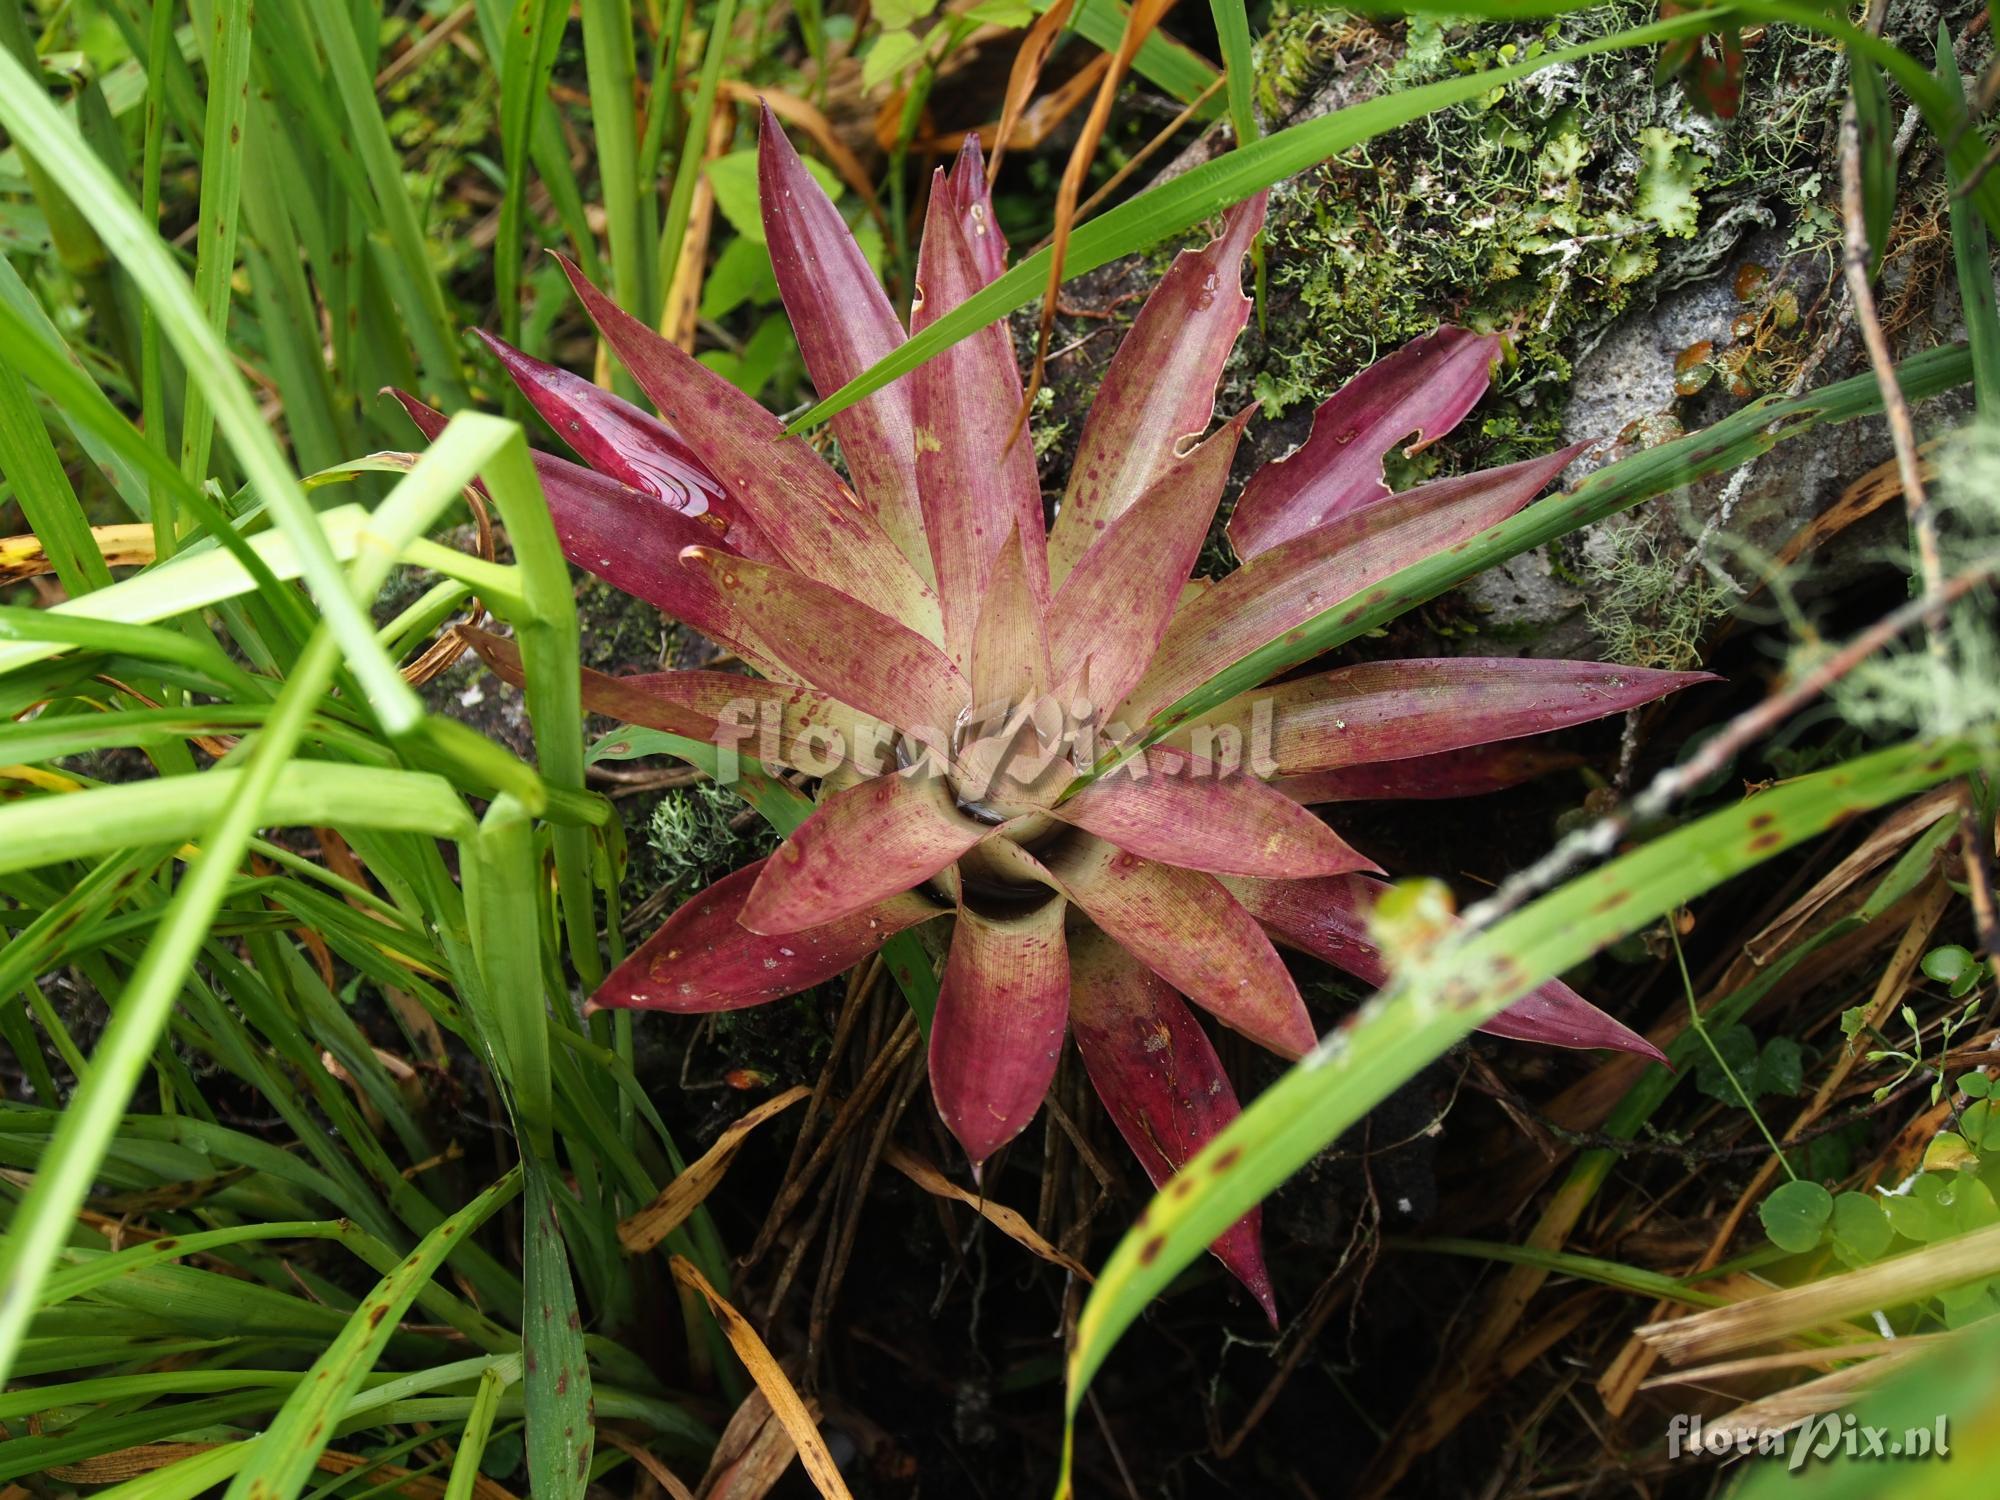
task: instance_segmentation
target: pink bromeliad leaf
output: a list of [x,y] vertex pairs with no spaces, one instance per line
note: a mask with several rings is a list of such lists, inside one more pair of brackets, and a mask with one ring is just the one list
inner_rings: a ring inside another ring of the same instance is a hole
[[1125,705],[1128,722],[1146,721],[1235,662],[1402,568],[1478,534],[1526,506],[1585,445],[1579,444],[1544,457],[1469,475],[1436,480],[1355,511],[1276,546],[1230,574],[1177,611],[1146,674]]
[[[1369,934],[1369,916],[1387,885],[1364,875],[1348,875],[1308,881],[1230,881],[1229,887],[1243,906],[1279,940],[1310,954],[1379,989],[1390,977],[1389,965]],[[1667,1059],[1651,1042],[1597,1008],[1560,981],[1550,981],[1481,1027],[1483,1031],[1516,1039],[1569,1048],[1603,1048],[1635,1053],[1664,1063]]]
[[[722,592],[705,577],[688,571],[678,560],[682,550],[693,545],[729,549],[719,522],[709,515],[689,515],[658,495],[644,493],[569,461],[536,451],[532,456],[562,550],[570,562],[733,650],[762,669],[771,659]],[[439,413],[402,392],[391,392],[427,438],[435,439],[447,420]]]
[[711,513],[723,522],[730,550],[772,562],[779,555],[686,442],[666,424],[576,374],[534,359],[482,330],[475,330],[544,420],[600,474],[668,502],[689,515]]
[[1055,809],[1055,816],[1131,853],[1193,870],[1274,878],[1298,878],[1380,868],[1346,844],[1328,826],[1293,799],[1242,772],[1222,775],[1214,765],[1157,745],[1119,769],[1096,780]]
[[1367,367],[1318,409],[1309,440],[1285,460],[1265,466],[1248,484],[1228,527],[1232,547],[1244,561],[1388,495],[1382,460],[1401,439],[1418,436],[1406,451],[1415,453],[1452,430],[1487,391],[1490,367],[1501,351],[1501,340],[1447,325]]
[[1348,766],[1275,780],[1273,786],[1303,804],[1383,800],[1432,800],[1477,796],[1503,790],[1540,776],[1582,764],[1584,756],[1516,742],[1504,742],[1391,761]]
[[[1239,1112],[1238,1100],[1211,1042],[1186,1004],[1172,987],[1099,933],[1084,930],[1071,940],[1070,1017],[1072,1032],[1096,1092],[1155,1187],[1161,1187]],[[1211,1252],[1246,1287],[1276,1325],[1275,1301],[1261,1246],[1261,1209],[1253,1208],[1212,1243]]]
[[721,879],[681,907],[603,982],[591,1000],[596,1007],[654,1009],[694,1014],[748,1007],[792,995],[844,972],[904,930],[948,911],[910,890],[818,928],[775,936],[753,933],[738,918],[766,863],[760,860]]
[[1119,703],[1143,675],[1170,621],[1182,588],[1198,559],[1251,409],[1241,413],[1189,453],[1163,466],[1146,492],[1111,521],[1058,588],[1050,610],[1048,629],[1051,663],[1057,680],[1066,679],[1088,660],[1091,691],[1106,707]]
[[[1019,529],[1033,598],[1044,604],[1048,596],[1046,540],[1032,441],[1012,431],[1024,394],[1007,326],[1003,320],[946,349],[912,372],[917,478],[928,539],[934,563],[948,655],[964,666],[990,573],[1010,532]],[[968,298],[984,284],[963,231],[956,195],[937,172],[918,265],[919,303],[912,309],[912,326],[919,329]]]
[[[817,180],[807,171],[767,105],[760,126],[758,167],[763,224],[779,291],[816,389],[825,397],[899,347],[906,339],[902,324],[844,220]],[[834,417],[832,427],[860,497],[924,579],[934,576],[917,493],[910,381],[896,381]]]
[[891,619],[900,619],[927,637],[937,635],[936,598],[888,534],[860,504],[834,471],[801,440],[785,436],[781,421],[740,390],[615,305],[570,262],[558,257],[595,324],[667,423],[685,438],[790,567],[817,581],[835,586]]
[[1301,1056],[1316,1040],[1314,1029],[1291,976],[1261,928],[1213,875],[1145,859],[1093,838],[1080,838],[1060,848],[1045,863],[1062,890],[1097,926],[1186,997],[1210,1011],[1221,1022],[1284,1057]]
[[1067,488],[1050,536],[1051,578],[1060,583],[1116,518],[1136,503],[1181,458],[1185,444],[1205,432],[1212,417],[1215,388],[1252,305],[1241,289],[1241,263],[1264,219],[1266,195],[1261,193],[1231,210],[1218,237],[1201,250],[1183,251],[1149,297],[1111,361],[1087,417]]
[[1047,690],[1051,674],[1043,611],[1034,592],[1019,530],[1010,531],[989,574],[969,652],[969,674],[973,706],[981,708],[995,704],[1015,705],[1031,701]]
[[771,654],[806,681],[873,716],[907,731],[943,754],[949,754],[951,729],[969,696],[968,684],[948,659],[928,640],[844,593],[799,574],[736,557],[712,548],[690,547],[681,556],[687,570],[710,580]]
[[[996,220],[979,136],[968,134],[945,180],[948,207],[954,211],[981,288],[998,278],[1006,268],[1007,245]],[[934,308],[929,316],[933,318],[938,314]]]
[[[886,769],[894,731],[876,720],[802,685],[720,672],[688,670],[612,677],[583,667],[580,674],[584,709],[627,723],[714,744],[735,743],[741,752],[775,767],[792,767],[796,757],[813,763],[800,769],[823,775],[827,761],[844,762],[869,775]],[[525,684],[516,642],[461,624],[457,631],[495,674],[518,689]]]
[[1281,776],[1433,754],[1552,731],[1633,709],[1696,683],[1718,680],[1710,673],[1668,671],[1559,660],[1463,657],[1388,660],[1351,666],[1257,690],[1223,706],[1211,719],[1250,735],[1259,706],[1269,705],[1270,755]]
[[1026,912],[997,917],[961,906],[941,982],[929,1050],[929,1070],[939,1115],[964,1149],[975,1171],[998,1149],[1027,1126],[1045,1098],[1059,1060],[1069,1001],[1070,979],[1064,932],[1065,903],[1053,897]]
[[738,919],[755,932],[784,933],[817,927],[844,917],[925,882],[955,862],[993,830],[959,811],[942,776],[906,773],[878,776],[827,796],[813,814],[770,857]]

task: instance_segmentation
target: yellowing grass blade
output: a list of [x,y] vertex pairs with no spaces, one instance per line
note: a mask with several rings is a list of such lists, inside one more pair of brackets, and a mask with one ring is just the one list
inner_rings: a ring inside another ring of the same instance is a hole
[[756,1107],[727,1127],[704,1154],[681,1171],[653,1201],[621,1223],[618,1232],[621,1245],[630,1253],[642,1253],[653,1248],[683,1223],[718,1184],[743,1143],[757,1127],[811,1094],[810,1087],[798,1085]]
[[746,1319],[717,1293],[698,1268],[682,1256],[673,1256],[670,1267],[677,1281],[701,1294],[722,1327],[727,1338],[797,1448],[802,1465],[825,1500],[853,1500],[807,1408],[776,1359]]

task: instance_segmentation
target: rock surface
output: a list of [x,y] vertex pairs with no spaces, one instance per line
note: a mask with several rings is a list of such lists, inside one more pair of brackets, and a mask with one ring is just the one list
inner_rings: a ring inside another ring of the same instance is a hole
[[[1392,132],[1276,189],[1267,236],[1267,330],[1246,332],[1217,405],[1224,414],[1261,399],[1233,484],[1304,439],[1313,407],[1372,358],[1443,320],[1509,333],[1517,359],[1458,432],[1414,462],[1391,463],[1395,484],[1546,451],[1560,441],[1599,440],[1568,475],[1717,420],[1754,395],[1803,391],[1867,370],[1839,274],[1837,119],[1846,81],[1836,52],[1775,28],[1750,48],[1741,115],[1725,126],[1704,118],[1632,52],[1553,67],[1497,97]],[[1766,558],[1890,455],[1883,423],[1864,419],[1781,446],[1745,470],[1658,500],[1476,579],[1455,596],[1448,649],[1686,664],[1741,590],[1766,582]],[[1488,65],[1603,33],[1620,19],[1461,28],[1444,37],[1422,24],[1374,26],[1332,11],[1280,14],[1260,46],[1265,100],[1291,93],[1269,128],[1299,123],[1474,58]],[[1878,292],[1885,324],[1903,355],[1961,336],[1940,168],[1921,131],[1905,128],[1901,199]],[[1167,257],[1162,253],[1120,261],[1072,284],[1065,305],[1111,312],[1115,321],[1068,319],[1058,336],[1048,412],[1057,430],[1044,473],[1057,475],[1115,339]],[[1834,586],[1894,545],[1893,506],[1816,551],[1810,587]],[[1894,5],[1888,31],[1920,55],[1928,54],[1940,7]],[[1218,123],[1162,173],[1170,177],[1230,147],[1229,127]],[[1960,47],[1960,67],[1974,73],[1990,52],[1983,34]],[[1961,33],[1979,7],[1951,0],[1942,18]]]

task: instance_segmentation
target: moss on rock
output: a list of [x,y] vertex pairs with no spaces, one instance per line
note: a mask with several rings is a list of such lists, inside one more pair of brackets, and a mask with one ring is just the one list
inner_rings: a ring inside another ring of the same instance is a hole
[[[1750,226],[1786,220],[1811,237],[1835,234],[1821,172],[1843,77],[1837,51],[1813,38],[1773,29],[1749,53],[1741,117],[1724,125],[1696,113],[1677,83],[1657,81],[1648,60],[1623,50],[1560,66],[1393,132],[1293,183],[1274,200],[1269,235],[1270,321],[1260,347],[1247,351],[1237,378],[1274,419],[1315,404],[1371,360],[1447,320],[1510,336],[1513,351],[1496,391],[1468,430],[1393,480],[1407,483],[1445,466],[1506,461],[1553,445],[1575,359],[1603,328],[1655,288],[1711,272]],[[1418,17],[1404,27],[1401,50],[1376,66],[1375,91],[1407,87],[1539,57],[1644,22],[1647,9],[1622,3],[1547,22],[1458,26]],[[1273,112],[1292,109],[1363,36],[1364,24],[1340,11],[1281,9],[1261,47],[1263,99]]]

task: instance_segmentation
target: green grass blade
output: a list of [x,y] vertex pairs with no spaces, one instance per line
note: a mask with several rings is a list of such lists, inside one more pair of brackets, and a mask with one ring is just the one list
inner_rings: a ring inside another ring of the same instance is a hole
[[[522,314],[520,287],[529,161],[533,157],[537,123],[546,107],[550,81],[568,17],[569,0],[514,0],[511,22],[500,27],[482,27],[491,42],[496,33],[504,37],[499,50],[502,153],[505,183],[494,253],[495,288],[504,337],[519,346]],[[487,0],[481,12],[503,13],[496,0]]]
[[1226,94],[1237,143],[1241,146],[1255,141],[1258,136],[1253,100],[1255,69],[1246,0],[1211,0],[1211,9],[1225,66]]
[[498,1075],[506,1081],[527,1151],[545,1154],[553,1151],[553,1107],[537,888],[541,869],[530,818],[517,801],[505,793],[493,802],[465,851],[466,902],[482,978],[481,1027],[495,1055]]
[[1885,254],[1896,204],[1897,162],[1894,146],[1894,123],[1882,74],[1875,62],[1865,55],[1850,55],[1850,99],[1856,114],[1864,227],[1869,249],[1869,276],[1879,273]]
[[[181,60],[174,39],[174,7],[162,0],[153,9],[146,32],[147,93],[143,129],[141,205],[142,222],[157,226],[160,219],[166,124],[169,101],[169,69]],[[142,310],[140,360],[142,426],[151,439],[148,447],[164,456],[167,424],[164,369],[157,314],[148,304]],[[170,493],[156,484],[148,495],[154,526],[157,558],[170,558],[178,545],[179,523]],[[127,27],[127,41],[138,53],[139,27],[121,11],[114,12]]]
[[524,1315],[523,1352],[527,1461],[532,1495],[560,1500],[582,1500],[588,1486],[594,1437],[590,1375],[565,1242],[554,1195],[562,1190],[539,1159],[530,1156],[524,1163],[527,1181],[524,1254],[527,1297]]
[[41,415],[22,376],[10,361],[0,361],[0,473],[8,480],[30,528],[41,541],[60,583],[73,598],[109,585],[112,577],[92,536],[88,520],[60,460]]
[[[203,531],[229,548],[251,570],[269,607],[285,612],[297,638],[303,639],[309,619],[300,600],[277,584],[244,539],[166,457],[163,450],[154,448],[114,406],[62,343],[37,306],[22,307],[8,292],[11,267],[0,257],[0,338],[17,370],[42,390],[64,419],[84,451],[109,474],[135,515],[144,520],[153,514],[147,490],[191,515]],[[160,557],[172,556],[172,545]]]
[[[1133,61],[1133,70],[1186,106],[1202,96],[1216,82],[1217,72],[1205,58],[1155,30],[1142,43]],[[1117,0],[1083,0],[1075,7],[1070,25],[1101,51],[1116,52],[1124,33],[1128,7]],[[1213,101],[1196,118],[1209,119],[1221,108],[1221,101]],[[1046,11],[1054,0],[1028,0],[1037,15]]]
[[1522,995],[1669,910],[1853,815],[1909,796],[1993,761],[2000,747],[1991,735],[1902,745],[1791,781],[1692,823],[1563,886],[1492,927],[1409,966],[1349,1024],[1335,1031],[1203,1149],[1178,1175],[1194,1189],[1159,1194],[1113,1253],[1083,1310],[1069,1366],[1068,1408],[1072,1422],[1090,1381],[1120,1336],[1149,1302],[1226,1227],[1429,1061]]
[[159,315],[162,330],[178,349],[191,381],[201,385],[252,487],[272,511],[298,551],[302,571],[319,602],[326,623],[393,733],[410,726],[422,715],[421,703],[376,641],[371,622],[350,591],[303,492],[271,432],[171,256],[153,228],[143,223],[128,195],[12,55],[0,50],[0,119],[21,143],[61,176],[68,193],[86,213]]
[[[2000,306],[1997,307],[1990,235],[1984,220],[1968,210],[1962,196],[1965,178],[1955,162],[1947,161],[1947,175],[1953,190],[1949,216],[1956,276],[1962,303],[1972,361],[1972,380],[1978,413],[1985,422],[2000,421]],[[1964,88],[1948,32],[1941,21],[1938,36],[1938,74],[1953,104],[1964,108]]]
[[[135,843],[164,843],[190,839],[250,787],[250,773],[240,769],[218,769],[197,775],[106,786],[81,792],[33,797],[0,806],[0,874],[62,860],[98,857]],[[293,761],[277,774],[258,817],[256,826],[339,825],[420,832],[439,837],[470,837],[474,828],[470,812],[447,781],[430,773],[380,769],[321,761]]]
[[387,258],[395,273],[407,322],[406,334],[417,347],[431,392],[449,410],[469,404],[461,379],[451,319],[421,225],[403,176],[403,167],[376,100],[372,67],[364,54],[355,13],[349,5],[313,0],[309,8],[345,118],[352,147],[360,156],[393,253]]
[[653,200],[637,179],[638,131],[635,96],[636,72],[635,31],[631,0],[581,0],[582,31],[602,202],[606,218],[614,296],[621,308],[644,322],[653,323],[657,312],[649,267],[644,262],[640,217]]
[[516,1168],[428,1234],[415,1250],[378,1284],[279,1411],[224,1495],[226,1500],[292,1500],[312,1477],[318,1457],[333,1436],[333,1425],[383,1353],[396,1325],[449,1254],[519,1192],[523,1178]]
[[[80,421],[76,407],[92,401],[115,414],[115,423],[140,447],[146,446],[123,417],[117,414],[6,257],[0,255],[0,342],[19,371],[48,395],[58,415],[82,449],[109,480],[119,498],[137,519],[150,518],[148,490],[126,447],[114,447],[115,437],[98,433],[102,420]],[[79,400],[66,399],[34,372],[53,361],[69,374],[65,390],[72,384],[88,392]],[[179,472],[157,456],[170,484],[181,483]]]
[[[327,627],[313,637],[281,694],[263,733],[250,748],[240,781],[210,825],[93,1055],[91,1076],[70,1100],[0,1251],[0,1386],[26,1329],[38,1292],[119,1126],[119,1117],[146,1067],[174,1000],[236,875],[237,866],[269,800],[292,771],[290,760],[339,663],[340,647],[330,608]],[[509,439],[519,445],[519,428],[492,418],[464,416],[453,423],[370,518],[370,546],[360,549],[350,577],[337,577],[341,598],[362,622],[371,649],[381,650],[359,602],[379,593],[407,537],[429,524],[472,476],[478,463]],[[77,602],[85,606],[174,570],[161,569]],[[231,568],[236,561],[219,553],[178,558],[175,568],[207,564],[212,556]],[[469,814],[453,796],[458,838],[470,835]],[[420,1192],[405,1207],[418,1218],[436,1212]],[[305,524],[324,552],[327,542],[310,519]],[[409,1190],[392,1169],[384,1186]],[[218,773],[182,779],[199,785]],[[0,83],[11,59],[0,57]],[[0,117],[10,107],[0,89]],[[390,666],[399,689],[410,691]]]
[[[226,335],[235,268],[249,85],[251,0],[212,0],[206,35],[207,89],[196,248],[195,299],[209,328],[220,338]],[[190,384],[184,408],[180,461],[183,474],[197,482],[208,472],[214,420],[201,385]]]
[[[0,674],[62,653],[65,625],[74,619],[144,625],[183,614],[257,589],[258,581],[233,552],[211,549],[188,553],[108,587],[40,612],[58,624],[39,640],[0,640]],[[349,504],[319,514],[314,527],[329,555],[340,560],[354,555],[369,514],[360,507]],[[248,546],[270,577],[288,579],[302,575],[305,563],[287,532],[267,532],[254,538]]]

